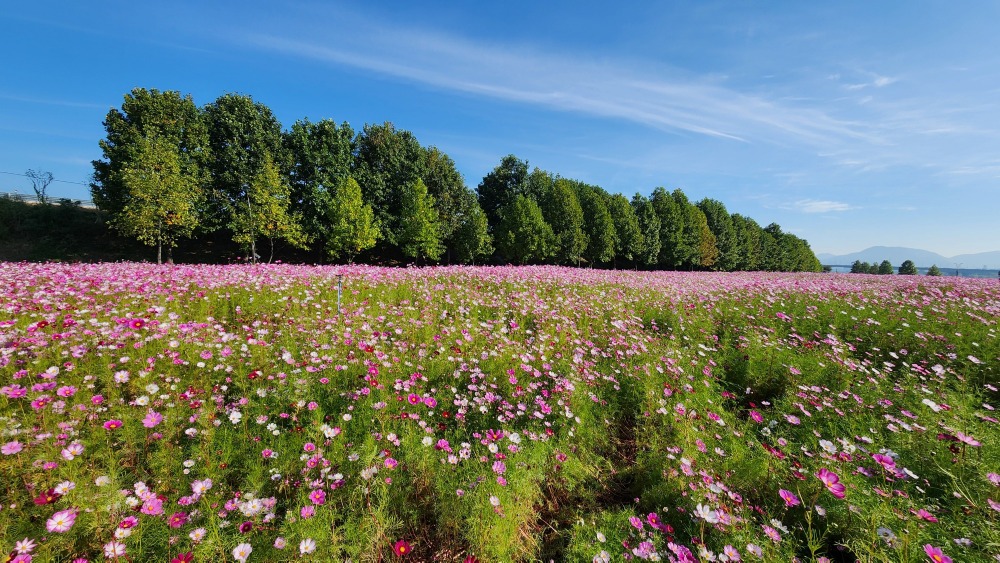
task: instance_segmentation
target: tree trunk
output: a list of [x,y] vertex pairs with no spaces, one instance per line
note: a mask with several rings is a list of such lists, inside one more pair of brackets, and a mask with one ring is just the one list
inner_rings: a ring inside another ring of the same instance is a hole
[[254,237],[251,241],[251,245],[250,249],[251,253],[250,259],[251,257],[251,263],[256,264],[257,262],[256,242]]
[[162,243],[158,241],[157,250],[157,263],[158,265],[162,264]]
[[274,250],[274,239],[273,237],[269,239],[270,243],[270,253],[268,262],[269,264],[273,262]]

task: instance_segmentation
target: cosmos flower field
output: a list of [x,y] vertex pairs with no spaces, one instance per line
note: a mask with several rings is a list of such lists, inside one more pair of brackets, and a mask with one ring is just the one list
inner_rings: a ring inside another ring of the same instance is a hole
[[[126,264],[0,264],[0,557],[16,561],[533,561],[818,561],[931,562],[1000,560],[1000,326],[1000,287],[994,280],[823,274],[725,274],[610,271],[551,268],[426,268],[263,266],[160,266]],[[337,275],[343,275],[343,293],[338,313]]]

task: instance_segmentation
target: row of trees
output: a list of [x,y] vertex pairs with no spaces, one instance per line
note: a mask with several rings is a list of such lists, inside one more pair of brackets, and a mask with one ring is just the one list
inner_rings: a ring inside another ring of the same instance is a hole
[[684,269],[803,271],[820,271],[821,265],[805,241],[782,231],[776,223],[762,229],[753,219],[728,212],[721,202],[709,198],[693,204],[679,188],[670,193],[663,188],[655,188],[649,198],[636,193],[631,200],[620,194],[611,194],[599,187],[564,178],[536,168],[529,172],[528,163],[511,155],[506,157],[477,187],[479,202],[486,216],[497,249],[504,258],[520,263],[548,261],[560,264],[628,264],[633,266]]
[[391,123],[367,125],[357,134],[347,123],[299,121],[285,131],[268,107],[246,96],[228,93],[202,108],[178,92],[135,89],[105,119],[106,138],[100,141],[104,159],[94,162],[93,201],[109,215],[112,228],[157,249],[158,262],[182,239],[222,229],[255,259],[265,242],[272,257],[278,241],[296,248],[321,250],[327,259],[352,261],[363,252],[377,261],[401,257],[422,261],[472,262],[491,259],[513,262],[646,267],[681,269],[819,271],[821,266],[806,242],[773,224],[763,228],[749,218],[728,212],[722,203],[708,198],[692,204],[681,190],[655,189],[649,198],[637,194],[633,199],[535,168],[511,155],[485,176],[475,192],[467,188],[452,159],[435,147],[423,147],[410,132],[396,129]]
[[[850,273],[856,273],[886,275],[890,275],[896,272],[889,260],[884,260],[879,264],[864,262],[856,260],[851,267]],[[918,270],[915,264],[912,260],[906,260],[899,266],[898,275],[918,275]],[[938,276],[942,275],[941,271],[935,264],[928,269],[927,276]]]

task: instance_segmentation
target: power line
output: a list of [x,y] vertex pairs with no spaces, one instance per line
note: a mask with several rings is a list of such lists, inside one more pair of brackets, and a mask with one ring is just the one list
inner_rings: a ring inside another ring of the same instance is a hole
[[[56,182],[86,186],[90,186],[90,184],[88,183],[75,182],[71,181],[56,179],[54,177],[52,181]],[[4,174],[17,176],[28,177],[28,175],[23,173],[16,173],[4,171],[0,171],[0,174]]]

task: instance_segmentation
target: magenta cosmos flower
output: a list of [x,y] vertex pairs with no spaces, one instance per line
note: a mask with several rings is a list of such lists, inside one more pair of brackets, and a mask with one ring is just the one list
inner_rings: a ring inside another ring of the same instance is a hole
[[929,544],[925,544],[924,550],[930,561],[937,563],[952,563],[952,558],[944,554],[942,550]]
[[839,499],[844,499],[846,487],[840,483],[839,476],[835,473],[825,468],[821,468],[816,475],[827,488],[832,495]]
[[124,423],[120,420],[116,419],[112,419],[104,423],[103,427],[107,430],[114,430],[121,427]]
[[788,490],[784,489],[779,489],[779,495],[785,502],[787,507],[792,507],[801,504],[799,498],[795,494]]

